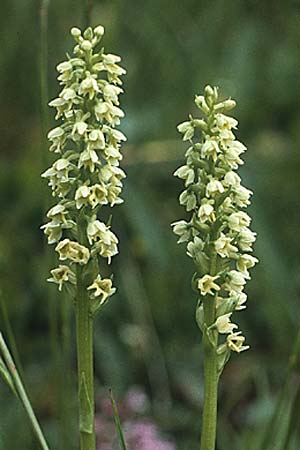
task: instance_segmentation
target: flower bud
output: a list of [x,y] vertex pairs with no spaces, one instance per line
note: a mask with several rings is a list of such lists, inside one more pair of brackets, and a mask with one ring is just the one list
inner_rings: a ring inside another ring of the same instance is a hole
[[100,25],[98,26],[94,29],[94,34],[99,37],[102,37],[104,35],[105,31],[104,27]]
[[76,39],[80,37],[81,35],[81,30],[78,28],[77,27],[73,27],[71,30],[71,35]]
[[88,40],[92,40],[93,36],[93,31],[91,27],[88,27],[84,32],[83,34],[84,38]]
[[92,49],[92,45],[90,41],[88,40],[83,40],[80,45],[81,45],[82,50],[86,51],[90,51]]

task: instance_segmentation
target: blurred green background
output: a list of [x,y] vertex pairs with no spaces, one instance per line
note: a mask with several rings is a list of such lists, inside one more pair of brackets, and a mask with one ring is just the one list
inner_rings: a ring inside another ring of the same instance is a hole
[[[238,138],[247,145],[246,163],[241,172],[245,185],[255,192],[250,212],[253,217],[253,229],[259,233],[255,252],[261,262],[252,272],[253,279],[247,287],[249,298],[248,309],[235,317],[246,335],[252,351],[231,358],[223,374],[220,389],[218,450],[298,450],[300,446],[300,405],[297,367],[287,376],[287,367],[299,327],[300,249],[299,231],[300,223],[300,1],[242,0],[94,0],[91,25],[103,24],[107,30],[103,41],[107,52],[121,54],[128,73],[124,81],[125,93],[121,99],[126,115],[121,128],[129,138],[124,150],[124,167],[128,175],[124,192],[125,203],[113,211],[113,227],[120,238],[120,253],[111,264],[118,290],[96,321],[95,340],[96,375],[99,396],[107,396],[107,387],[113,387],[117,401],[134,385],[142,386],[151,400],[151,415],[163,434],[173,441],[177,450],[198,449],[202,397],[202,371],[201,338],[194,320],[196,297],[190,286],[193,265],[171,231],[170,223],[186,216],[177,199],[183,185],[171,175],[182,162],[185,148],[175,127],[194,110],[193,98],[208,83],[219,86],[224,96],[231,96],[239,102],[235,114],[240,122]],[[54,125],[53,114],[42,99],[55,97],[58,91],[55,68],[72,46],[69,29],[73,26],[85,27],[86,2],[77,0],[52,0],[42,2],[35,0],[1,0],[0,31],[0,121],[1,134],[0,167],[0,275],[1,299],[0,327],[13,349],[16,342],[25,381],[50,442],[56,450],[76,448],[76,366],[72,304],[46,283],[48,269],[55,265],[53,251],[48,252],[39,226],[43,223],[45,209],[51,200],[48,189],[40,174],[50,163],[44,133]],[[0,450],[37,449],[23,411],[4,384],[0,384]],[[262,443],[275,408],[280,415],[271,424],[272,433],[267,445]],[[279,410],[278,396],[286,378],[287,382]]]

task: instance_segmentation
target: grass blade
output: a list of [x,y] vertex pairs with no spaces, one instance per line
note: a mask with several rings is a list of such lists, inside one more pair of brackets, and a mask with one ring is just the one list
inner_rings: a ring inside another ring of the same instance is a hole
[[110,399],[113,411],[114,419],[118,434],[119,440],[121,447],[122,450],[128,450],[126,444],[124,435],[118,412],[117,406],[115,401],[113,397],[112,391],[110,388],[109,393]]
[[14,384],[15,389],[20,400],[27,414],[31,424],[32,428],[42,450],[49,450],[49,448],[39,424],[35,415],[28,397],[14,362],[5,342],[1,332],[0,333],[0,350],[3,356],[5,363],[6,368],[9,372],[10,377]]

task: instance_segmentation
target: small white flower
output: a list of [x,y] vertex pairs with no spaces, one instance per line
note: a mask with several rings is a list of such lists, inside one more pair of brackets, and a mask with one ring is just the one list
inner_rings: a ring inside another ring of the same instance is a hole
[[189,224],[185,221],[183,220],[172,223],[171,226],[173,227],[173,231],[176,235],[180,236],[179,240],[177,242],[179,243],[188,241],[191,235],[191,228]]
[[105,139],[104,135],[101,130],[97,129],[94,129],[89,133],[88,138],[90,146],[94,149],[104,149],[105,147]]
[[211,294],[209,295],[214,295],[214,291],[218,291],[220,290],[220,286],[214,282],[220,277],[218,276],[212,276],[207,274],[198,280],[198,288],[200,291],[202,295]]
[[255,265],[258,261],[259,260],[251,255],[246,254],[242,254],[237,261],[237,269],[244,274],[246,275],[244,276],[249,276],[248,272],[248,268],[249,269],[255,266]]
[[225,186],[231,186],[236,187],[240,186],[241,180],[241,179],[237,173],[233,171],[228,171],[230,172],[227,172],[224,178],[224,180],[223,182]]
[[59,265],[59,267],[54,269],[50,271],[52,277],[48,278],[47,281],[52,282],[58,284],[59,288],[58,287],[59,291],[61,291],[64,283],[69,282],[72,284],[76,284],[76,277],[73,271],[67,266],[63,265]]
[[85,169],[89,169],[92,174],[95,171],[95,167],[99,160],[99,158],[96,151],[91,149],[85,149],[80,155],[78,166],[79,168],[84,167]]
[[206,195],[209,197],[214,197],[218,194],[220,194],[224,193],[225,190],[223,185],[222,184],[219,180],[212,179],[207,185],[206,190]]
[[87,236],[90,244],[95,243],[95,248],[99,251],[100,255],[108,259],[108,263],[110,263],[112,257],[118,253],[118,249],[117,244],[118,244],[118,240],[116,236],[104,223],[97,220],[91,220],[88,225],[87,230]]
[[184,135],[183,138],[184,141],[190,140],[193,138],[194,134],[194,128],[191,121],[187,121],[182,123],[177,126],[178,131]]
[[204,243],[202,239],[197,236],[195,236],[193,240],[194,241],[190,241],[187,246],[187,255],[191,257],[192,258],[196,258],[198,254],[202,251],[204,247]]
[[218,254],[223,258],[225,257],[230,258],[232,255],[238,251],[238,248],[231,244],[233,238],[228,237],[223,233],[222,232],[220,236],[215,242],[215,247],[217,254]]
[[100,275],[98,275],[96,279],[94,281],[87,289],[88,290],[93,291],[92,296],[92,298],[96,298],[100,297],[100,305],[102,305],[106,302],[109,297],[113,295],[116,291],[116,288],[112,287],[112,280],[110,279],[102,279]]
[[117,105],[119,105],[119,101],[118,98],[119,94],[123,92],[123,91],[120,87],[107,83],[103,88],[103,94],[106,101],[110,101],[116,104]]
[[249,205],[250,203],[250,198],[253,193],[252,191],[242,186],[237,186],[239,187],[234,188],[234,200],[237,206],[241,207],[245,207]]
[[48,218],[52,219],[53,224],[54,223],[61,224],[66,224],[66,216],[68,212],[65,206],[61,204],[57,204],[48,211],[47,216]]
[[235,119],[229,116],[219,113],[220,114],[216,114],[216,126],[220,129],[226,129],[230,130],[232,129],[236,129],[238,125],[238,121]]
[[94,98],[99,89],[96,79],[95,80],[96,76],[92,75],[88,72],[86,72],[86,76],[82,81],[79,87],[79,91],[78,91],[80,95],[88,95],[90,100]]
[[72,130],[72,135],[74,140],[76,141],[81,139],[85,134],[87,130],[88,126],[88,125],[86,122],[82,121],[77,121],[79,122],[75,122],[75,123]]
[[215,325],[219,333],[226,334],[232,333],[234,329],[238,328],[239,327],[235,324],[230,322],[230,318],[232,314],[233,313],[227,313],[217,318]]
[[93,209],[97,206],[100,205],[104,205],[108,203],[108,191],[105,186],[98,184],[96,184],[90,187],[89,199],[89,202]]
[[242,211],[238,211],[240,212],[232,213],[228,218],[228,225],[231,230],[239,232],[243,230],[247,227],[248,227],[251,221],[251,219],[248,214]]
[[245,275],[240,272],[236,270],[231,270],[227,275],[227,281],[225,287],[230,293],[231,294],[237,293],[241,293],[246,283]]
[[66,138],[64,130],[62,127],[57,127],[51,130],[50,130],[47,136],[48,138],[52,143],[50,147],[50,151],[52,151],[55,153],[61,153],[62,146],[63,146],[66,140]]
[[256,233],[252,232],[250,229],[246,228],[242,230],[241,230],[238,235],[237,238],[238,244],[241,250],[244,251],[252,251],[252,246],[256,239]]
[[82,186],[80,186],[76,191],[75,196],[75,200],[77,209],[80,209],[82,206],[87,204],[89,200],[90,190],[90,189],[88,186],[84,185]]
[[68,259],[74,262],[81,264],[87,264],[89,260],[90,256],[89,249],[82,245],[74,241],[70,241],[69,239],[65,239],[59,242],[55,249],[59,254],[59,260],[66,260]]
[[184,190],[180,195],[179,200],[180,204],[186,206],[186,210],[189,211],[190,211],[196,208],[197,201],[195,193],[187,190]]
[[245,346],[243,345],[245,341],[245,337],[241,335],[241,332],[235,332],[237,333],[233,333],[227,336],[227,340],[226,342],[229,349],[238,353],[249,349],[250,348],[249,346]]
[[104,119],[109,123],[113,125],[114,126],[119,124],[120,122],[120,118],[124,117],[124,113],[121,109],[109,102],[104,102],[100,100],[96,105],[95,108],[95,112],[96,118],[100,121]]
[[216,161],[218,155],[221,151],[218,144],[216,140],[212,139],[207,139],[202,146],[201,151],[201,155],[203,158],[207,158],[211,157],[213,161]]
[[243,292],[242,292],[238,294],[238,299],[237,304],[235,309],[237,310],[241,310],[246,309],[246,305],[245,304],[247,300],[247,295]]
[[201,205],[198,212],[198,216],[201,223],[204,223],[208,221],[208,220],[212,222],[216,220],[215,212],[213,207],[211,204],[205,203]]
[[183,166],[179,168],[174,172],[174,176],[176,176],[179,178],[186,180],[186,186],[194,182],[195,178],[195,172],[190,166],[186,165]]
[[225,159],[229,166],[233,168],[233,169],[237,169],[239,165],[243,164],[243,160],[239,156],[247,149],[244,145],[237,141],[229,141],[226,146],[225,155]]
[[61,239],[62,235],[62,228],[60,223],[56,223],[52,221],[44,225],[39,228],[43,229],[48,238],[48,244],[53,244],[57,242]]

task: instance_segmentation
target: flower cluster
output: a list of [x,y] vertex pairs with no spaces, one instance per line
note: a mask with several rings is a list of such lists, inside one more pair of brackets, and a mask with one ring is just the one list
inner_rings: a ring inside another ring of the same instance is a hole
[[[218,89],[207,86],[203,96],[195,96],[195,103],[202,113],[203,118],[199,119],[190,116],[188,121],[181,123],[178,127],[178,131],[183,134],[183,139],[191,144],[186,153],[186,164],[176,170],[174,175],[184,180],[185,188],[178,199],[190,214],[190,221],[181,220],[172,224],[174,233],[179,236],[178,242],[187,242],[187,253],[195,262],[197,269],[194,279],[194,285],[200,294],[196,317],[202,332],[206,332],[218,355],[222,355],[224,360],[228,358],[231,350],[240,352],[248,348],[244,343],[245,339],[235,324],[231,322],[231,316],[234,311],[244,309],[247,296],[243,291],[246,283],[250,278],[249,271],[258,260],[250,254],[257,235],[249,228],[251,218],[244,210],[250,203],[252,192],[243,186],[236,170],[243,162],[241,156],[247,148],[236,139],[233,130],[237,128],[238,122],[226,113],[236,106],[233,100],[218,101]],[[204,318],[203,303],[206,299],[214,303],[214,323],[206,324]],[[226,341],[220,342],[220,334],[226,334]]]
[[72,28],[71,34],[76,42],[74,49],[74,56],[57,65],[58,79],[62,88],[57,98],[48,104],[56,109],[56,119],[60,119],[60,124],[49,132],[50,151],[57,155],[56,161],[42,175],[51,187],[53,196],[57,198],[57,204],[47,212],[48,222],[42,226],[50,244],[56,244],[55,250],[64,264],[52,270],[50,281],[58,284],[60,291],[64,283],[76,284],[74,268],[78,264],[88,268],[87,273],[92,274],[87,288],[95,304],[101,305],[115,292],[111,279],[102,279],[98,272],[98,256],[104,257],[110,263],[111,257],[118,253],[118,239],[107,224],[97,219],[97,214],[100,208],[105,205],[113,206],[122,202],[120,196],[122,188],[122,180],[126,175],[119,165],[122,158],[120,150],[121,142],[127,140],[123,133],[115,128],[124,114],[120,108],[118,96],[123,92],[120,77],[127,72],[119,65],[120,57],[112,54],[105,54],[103,48],[97,50],[104,33],[104,28],[100,26],[93,29],[88,27],[83,33],[77,28]]

